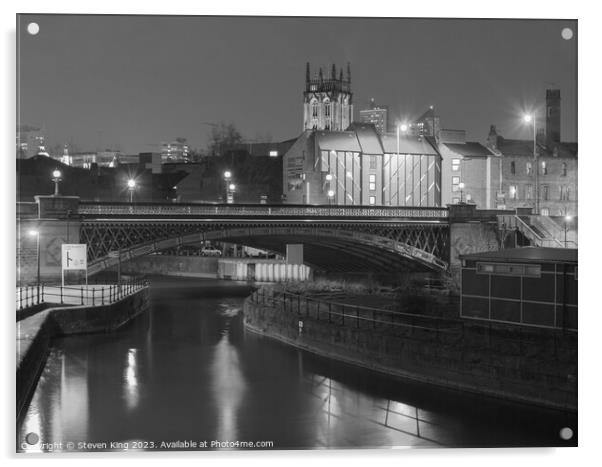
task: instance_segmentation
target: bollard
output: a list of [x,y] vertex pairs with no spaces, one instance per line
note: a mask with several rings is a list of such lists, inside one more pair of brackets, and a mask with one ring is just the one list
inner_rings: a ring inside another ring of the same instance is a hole
[[81,288],[81,305],[84,305],[84,290],[82,285]]
[[60,286],[60,303],[63,304],[63,288],[64,287]]
[[44,302],[44,287],[45,287],[43,283],[42,286],[42,290],[41,288],[42,292],[41,301]]
[[95,304],[95,288],[93,288],[92,291],[92,306],[96,305]]
[[104,287],[102,287],[101,290],[101,305],[104,305]]

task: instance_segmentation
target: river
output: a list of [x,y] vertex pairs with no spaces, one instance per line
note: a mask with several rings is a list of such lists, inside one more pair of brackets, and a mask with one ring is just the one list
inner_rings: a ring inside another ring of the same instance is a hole
[[576,415],[522,405],[401,380],[304,352],[245,330],[242,321],[242,302],[251,290],[244,284],[222,281],[156,277],[152,279],[150,310],[115,333],[75,336],[56,340],[18,433],[19,443],[31,432],[39,437],[39,442],[26,446],[28,451],[76,451],[189,448],[249,448],[255,442],[268,449],[481,446],[553,446],[576,445],[576,436],[565,442],[558,435],[566,425],[576,431]]

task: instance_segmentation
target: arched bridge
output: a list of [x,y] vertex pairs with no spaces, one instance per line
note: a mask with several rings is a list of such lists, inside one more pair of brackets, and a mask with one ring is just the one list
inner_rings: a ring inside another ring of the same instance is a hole
[[230,205],[146,203],[112,203],[80,202],[77,210],[80,223],[80,242],[88,245],[89,274],[114,266],[119,260],[108,253],[119,251],[122,259],[130,259],[180,245],[195,244],[209,240],[237,243],[285,255],[286,244],[304,244],[304,263],[318,269],[334,271],[367,271],[390,272],[425,270],[447,271],[449,260],[449,233],[448,210],[443,208],[370,207],[283,205]]

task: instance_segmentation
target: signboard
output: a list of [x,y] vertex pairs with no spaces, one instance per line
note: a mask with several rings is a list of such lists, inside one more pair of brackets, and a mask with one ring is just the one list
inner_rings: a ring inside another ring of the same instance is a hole
[[62,270],[80,270],[87,269],[87,244],[62,244]]

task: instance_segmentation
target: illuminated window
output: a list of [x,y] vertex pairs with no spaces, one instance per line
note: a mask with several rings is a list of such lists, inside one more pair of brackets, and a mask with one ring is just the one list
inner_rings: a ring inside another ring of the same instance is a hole
[[548,172],[547,165],[546,161],[542,161],[541,164],[541,172],[543,175],[547,175]]
[[477,274],[491,274],[509,276],[516,276],[539,277],[541,276],[541,265],[535,265],[515,264],[507,263],[485,263],[477,262]]
[[532,164],[531,162],[527,162],[526,165],[526,171],[527,175],[531,175],[532,173]]
[[452,159],[452,171],[456,172],[460,170],[460,159]]
[[312,104],[312,117],[317,119],[319,110],[319,106],[318,102],[315,102],[315,100]]
[[277,157],[278,155],[278,151],[274,150],[270,150],[269,152],[269,156],[272,157]]
[[510,187],[509,185],[509,190],[510,198],[513,199],[517,199],[517,187],[513,185],[511,185]]
[[452,179],[452,191],[455,192],[459,191],[460,177],[458,176],[453,176]]
[[370,174],[369,177],[369,190],[371,191],[375,191],[376,189],[376,175],[374,174]]
[[460,200],[460,198],[454,197],[452,200],[452,204],[459,204]]
[[526,185],[525,188],[525,197],[527,200],[531,200],[533,196],[533,186],[531,185]]
[[369,199],[369,204],[371,205],[375,205],[376,203],[376,197],[374,196],[370,196]]

